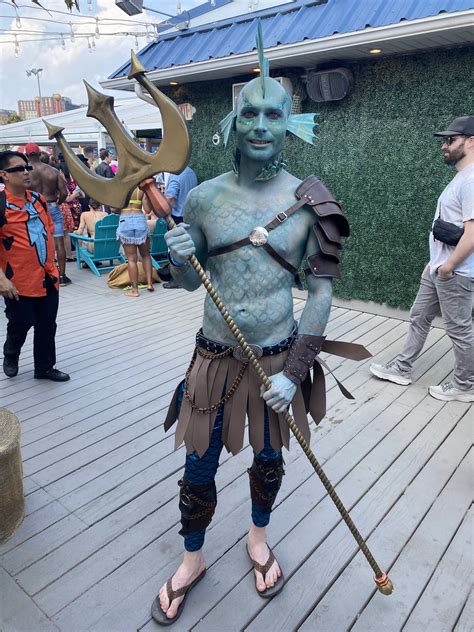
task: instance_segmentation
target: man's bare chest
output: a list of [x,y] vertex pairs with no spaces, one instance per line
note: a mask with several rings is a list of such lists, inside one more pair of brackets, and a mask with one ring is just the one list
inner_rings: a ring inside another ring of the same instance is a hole
[[271,199],[255,200],[238,199],[215,201],[207,214],[207,220],[204,230],[206,237],[209,251],[233,244],[249,237],[261,233],[261,229],[266,226],[279,215],[283,217],[283,221],[278,221],[276,227],[268,231],[268,237],[263,237],[283,255],[298,251],[305,246],[311,222],[311,213],[308,209],[300,208],[286,220],[282,214],[290,208],[297,200],[291,194]]

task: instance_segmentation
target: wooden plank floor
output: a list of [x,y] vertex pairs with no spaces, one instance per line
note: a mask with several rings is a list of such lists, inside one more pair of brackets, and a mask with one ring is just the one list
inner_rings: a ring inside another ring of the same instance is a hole
[[[160,285],[154,294],[142,292],[140,299],[128,298],[88,272],[69,268],[74,284],[62,290],[57,341],[58,368],[71,373],[71,381],[62,385],[32,380],[32,342],[29,336],[22,355],[19,375],[13,380],[0,375],[0,404],[16,413],[21,421],[27,514],[20,528],[0,549],[0,632],[27,632],[43,630],[114,632],[157,631],[148,611],[156,591],[177,566],[182,544],[178,531],[177,485],[184,459],[183,447],[174,452],[173,438],[163,432],[163,422],[171,393],[187,367],[201,317],[204,292],[165,291]],[[246,469],[253,458],[248,447],[232,458],[224,453],[218,473],[219,503],[204,546],[209,574],[192,592],[175,631],[301,630],[306,632],[354,630],[463,631],[472,630],[473,598],[468,594],[472,577],[472,450],[472,412],[467,404],[438,402],[427,395],[427,387],[446,379],[454,365],[450,343],[441,329],[433,329],[416,367],[414,384],[407,388],[371,378],[367,365],[329,356],[328,363],[356,399],[343,399],[332,377],[328,376],[328,414],[319,427],[312,427],[312,447],[381,566],[389,570],[396,589],[390,598],[375,592],[371,570],[295,441],[286,457],[286,474],[269,529],[271,542],[285,572],[288,584],[279,596],[268,603],[256,595],[244,545],[250,506]],[[409,323],[376,315],[334,307],[328,328],[328,338],[364,343],[379,361],[389,360],[401,347]],[[304,307],[304,299],[295,298],[296,314]],[[0,331],[4,339],[5,319],[0,315]]]

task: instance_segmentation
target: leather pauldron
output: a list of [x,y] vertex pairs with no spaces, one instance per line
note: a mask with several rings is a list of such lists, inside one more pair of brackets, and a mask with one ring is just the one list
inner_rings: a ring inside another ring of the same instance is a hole
[[339,266],[341,245],[341,237],[347,237],[350,233],[349,223],[342,211],[340,206],[328,189],[314,174],[305,179],[296,190],[296,196],[300,199],[305,198],[306,202],[314,211],[317,217],[317,221],[313,228],[321,251],[307,258],[308,267],[305,272],[310,272],[315,276],[335,277],[340,278]]

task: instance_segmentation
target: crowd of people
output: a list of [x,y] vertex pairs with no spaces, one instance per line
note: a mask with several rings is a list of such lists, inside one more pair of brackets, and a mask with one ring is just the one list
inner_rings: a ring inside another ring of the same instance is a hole
[[[138,262],[140,257],[145,273],[147,291],[154,292],[150,248],[150,233],[154,230],[156,219],[139,188],[134,191],[127,207],[123,209],[110,208],[87,196],[73,179],[62,154],[54,155],[43,150],[35,143],[27,143],[23,152],[13,151],[0,152],[0,293],[5,299],[7,321],[7,339],[4,346],[3,371],[9,378],[17,375],[20,352],[30,327],[34,327],[34,357],[36,378],[44,377],[56,381],[69,379],[68,375],[55,369],[55,338],[58,303],[58,288],[70,285],[72,280],[66,275],[66,264],[76,260],[69,233],[73,233],[94,238],[96,223],[111,213],[119,214],[117,238],[121,243],[127,263],[130,287],[124,294],[130,297],[139,297]],[[173,208],[176,222],[182,221],[182,210],[186,196],[197,183],[195,173],[188,167],[183,174],[176,176],[162,173],[157,175],[157,182],[169,184],[169,190],[163,186],[163,191]],[[114,178],[118,171],[118,164],[109,150],[101,149],[96,159],[92,148],[86,147],[77,156],[87,167],[102,177]],[[93,253],[93,243],[84,241],[89,252]],[[164,287],[179,287],[172,282],[164,283]],[[27,268],[31,264],[36,270],[30,275]]]

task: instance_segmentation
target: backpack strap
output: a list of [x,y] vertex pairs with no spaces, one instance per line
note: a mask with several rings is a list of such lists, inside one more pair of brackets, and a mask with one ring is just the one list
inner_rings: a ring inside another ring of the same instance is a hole
[[47,204],[42,198],[40,193],[33,191],[31,191],[31,194],[34,202],[38,202],[39,201],[45,211],[48,211],[48,207]]
[[3,190],[1,191],[0,192],[0,228],[7,223],[6,218],[6,203],[7,205],[6,195],[4,190]]

